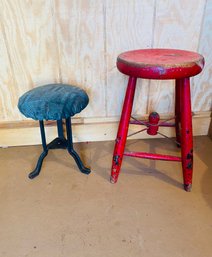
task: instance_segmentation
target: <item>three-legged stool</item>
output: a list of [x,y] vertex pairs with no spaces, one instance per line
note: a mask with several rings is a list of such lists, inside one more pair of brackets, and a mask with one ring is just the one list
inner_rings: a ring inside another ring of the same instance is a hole
[[[183,175],[184,181],[184,189],[191,192],[193,167],[193,149],[192,126],[191,101],[190,94],[190,77],[194,76],[202,71],[204,64],[204,58],[200,54],[193,52],[180,50],[166,49],[145,49],[143,50],[138,50],[130,51],[120,54],[117,59],[117,66],[120,72],[129,76],[129,79],[124,102],[120,121],[115,146],[113,156],[111,174],[111,182],[116,183],[118,179],[123,158],[123,156],[128,156],[155,160],[176,161],[182,162]],[[149,122],[143,122],[135,119],[131,122],[130,120],[137,78],[162,80],[175,79],[175,124],[171,124],[167,122],[159,122],[159,115],[155,112],[150,114]],[[140,124],[147,126],[147,133],[151,135],[157,135],[159,126],[175,126],[176,132],[176,138],[179,146],[181,146],[181,157],[141,152],[124,152],[129,124]]]
[[[39,120],[41,136],[43,151],[40,156],[37,162],[35,169],[29,174],[29,178],[32,179],[39,175],[42,165],[44,159],[47,155],[50,149],[61,149],[66,148],[71,156],[73,157],[78,167],[82,173],[86,174],[90,174],[90,169],[84,166],[79,156],[73,147],[72,136],[71,121],[71,117],[80,112],[86,107],[89,101],[88,96],[85,91],[75,86],[63,84],[50,84],[35,88],[27,92],[22,96],[20,97],[18,105],[19,110],[27,117],[31,118],[35,120]],[[43,120],[56,120],[57,122],[58,137],[51,142],[47,145]],[[63,131],[63,119],[65,119],[67,136],[65,138]]]

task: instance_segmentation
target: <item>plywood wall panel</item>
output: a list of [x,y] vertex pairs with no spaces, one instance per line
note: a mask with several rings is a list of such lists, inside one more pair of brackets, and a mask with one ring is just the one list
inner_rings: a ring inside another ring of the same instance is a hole
[[[120,115],[122,104],[127,83],[127,77],[120,73],[118,71],[116,67],[116,59],[119,53],[129,50],[144,48],[150,48],[152,41],[152,35],[154,20],[154,6],[155,2],[154,0],[146,1],[134,0],[130,1],[124,0],[108,0],[106,3],[106,34],[107,78],[107,115],[110,116]],[[142,80],[138,80],[133,111],[133,113],[140,114],[145,114],[146,110],[148,94],[148,81]]]
[[[172,0],[157,0],[156,9],[155,28],[154,33],[154,37],[153,48],[168,48],[183,49],[187,50],[196,51],[198,47],[198,43],[201,29],[202,19],[203,14],[204,10],[205,0],[195,0],[191,1],[179,0],[180,1]],[[150,90],[148,109],[148,113],[152,110],[157,110],[164,113],[169,113],[174,111],[174,81],[151,81]]]
[[[12,98],[10,102],[4,102],[7,106],[4,107],[8,109],[6,120],[15,120],[24,118],[19,113],[16,106],[20,95],[32,88],[41,84],[53,82],[58,80],[58,65],[57,54],[55,46],[56,42],[55,43],[54,23],[52,13],[52,0],[24,1],[0,0],[1,16],[1,24],[5,43],[6,43],[7,53],[4,57],[7,63],[8,58],[10,63],[7,69],[9,73],[1,76],[7,76],[11,80],[6,82]],[[3,83],[1,86],[1,93],[5,99],[9,96]],[[0,61],[4,64],[4,59]]]
[[[0,97],[0,122],[9,124],[24,119],[17,109],[17,104],[19,96],[34,87],[44,84],[54,82],[72,83],[85,89],[90,97],[90,104],[79,116],[83,118],[87,116],[90,121],[99,117],[107,122],[115,116],[119,117],[121,110],[128,78],[116,69],[116,60],[118,54],[127,50],[156,47],[177,48],[198,51],[205,56],[206,64],[202,74],[192,79],[192,102],[194,111],[207,111],[211,109],[212,87],[212,53],[211,49],[212,41],[211,33],[212,29],[212,0],[194,0],[190,1],[182,0],[84,0],[0,0]],[[139,116],[155,110],[163,114],[173,113],[174,95],[174,81],[151,81],[139,79],[137,85],[133,113]]]
[[78,116],[91,117],[100,116],[105,116],[106,111],[105,108],[105,63],[104,40],[104,27],[103,2],[99,0],[98,1],[68,0],[61,1],[59,0],[55,0],[55,7],[56,21],[57,35],[59,47],[61,81],[64,83],[72,83],[85,89],[90,97],[90,101],[89,106]]
[[211,110],[212,106],[212,2],[211,0],[207,0],[205,8],[205,14],[204,12],[202,27],[201,34],[199,42],[199,46],[198,51],[204,56],[205,60],[205,66],[201,74],[194,78],[194,82],[192,86],[192,96],[193,110],[196,111],[204,111]]
[[2,121],[7,120],[8,114],[12,113],[14,110],[14,104],[15,100],[13,96],[16,95],[14,91],[10,89],[13,88],[15,83],[14,80],[14,76],[12,66],[12,61],[9,56],[8,53],[8,43],[6,39],[4,28],[0,22],[0,65],[1,69],[0,76],[0,120]]
[[180,0],[157,0],[156,9],[156,19],[154,35],[154,47],[167,47],[171,48],[184,49],[196,51],[197,50],[200,32],[204,10],[205,4],[205,0],[194,0],[190,1]]

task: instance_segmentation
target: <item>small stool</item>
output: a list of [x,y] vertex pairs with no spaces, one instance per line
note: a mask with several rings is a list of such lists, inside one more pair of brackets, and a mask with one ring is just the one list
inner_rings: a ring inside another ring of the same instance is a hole
[[[126,92],[114,150],[111,173],[111,182],[116,183],[119,175],[123,157],[123,155],[128,156],[155,160],[176,161],[182,162],[183,175],[184,179],[184,189],[187,191],[191,191],[192,181],[193,157],[192,118],[191,109],[190,86],[190,77],[194,76],[202,71],[204,64],[204,57],[196,53],[188,51],[168,49],[144,49],[142,50],[138,50],[130,51],[120,54],[117,59],[117,66],[120,72],[129,76],[128,86]],[[136,120],[130,121],[137,78],[162,80],[171,79],[175,79],[175,123],[171,124],[167,122],[159,122],[159,115],[155,112],[150,114],[148,122]],[[181,158],[174,156],[148,153],[138,152],[124,152],[129,124],[138,124],[147,126],[147,133],[151,135],[157,135],[159,126],[175,126],[176,132],[176,138],[179,146],[181,146]]]
[[[78,167],[82,173],[89,174],[91,169],[85,167],[82,162],[79,156],[73,147],[72,136],[71,121],[71,117],[78,113],[86,107],[89,101],[88,96],[85,91],[77,87],[69,85],[61,84],[50,84],[35,88],[27,92],[19,98],[18,107],[21,113],[27,117],[35,120],[39,120],[43,151],[39,158],[35,169],[29,174],[29,178],[32,179],[39,175],[42,165],[44,159],[47,155],[50,149],[67,148],[68,152],[74,159]],[[57,125],[58,137],[51,142],[47,145],[46,140],[43,120],[57,120]],[[63,119],[65,119],[66,124],[67,140],[64,136],[63,129]]]

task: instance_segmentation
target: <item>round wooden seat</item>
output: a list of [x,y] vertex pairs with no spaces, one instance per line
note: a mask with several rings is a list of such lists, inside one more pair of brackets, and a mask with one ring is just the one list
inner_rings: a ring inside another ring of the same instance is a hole
[[120,72],[121,72],[132,77],[144,78],[149,79],[176,79],[195,76],[202,71],[204,64],[204,60],[203,56],[197,53],[189,51],[172,49],[139,49],[141,50],[136,50],[125,52],[119,55],[117,59],[117,66]]

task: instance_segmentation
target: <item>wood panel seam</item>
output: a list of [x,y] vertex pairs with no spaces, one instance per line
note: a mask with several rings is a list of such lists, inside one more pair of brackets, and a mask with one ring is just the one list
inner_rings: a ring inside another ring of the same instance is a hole
[[[153,19],[152,33],[151,48],[155,47],[154,46],[155,29],[156,17],[156,0],[154,0],[154,4]],[[146,113],[150,113],[150,100],[151,84],[151,80],[149,80],[148,83],[147,96],[148,94],[147,100]]]
[[199,38],[198,41],[197,50],[199,53],[201,42],[200,41],[202,36],[203,30],[203,28],[205,16],[207,3],[208,0],[205,0],[205,2],[203,12],[201,23],[200,28]]
[[58,36],[57,21],[56,15],[55,0],[52,0],[52,14],[54,21],[54,36],[56,44],[56,52],[57,56],[58,68],[58,74],[59,78],[58,78],[60,83],[64,82],[62,80],[62,79],[61,61],[60,60],[60,49],[58,40]]
[[107,75],[108,77],[107,71],[108,73],[107,68],[107,19],[106,14],[107,16],[106,6],[107,2],[105,1],[107,0],[103,1],[103,7],[102,5],[103,11],[103,26],[104,26],[103,30],[104,36],[103,34],[104,38],[104,74],[105,72],[104,77],[104,82],[105,86],[104,91],[105,89],[105,96],[104,94],[105,99],[104,103],[105,113],[106,117],[108,117],[107,98]]

